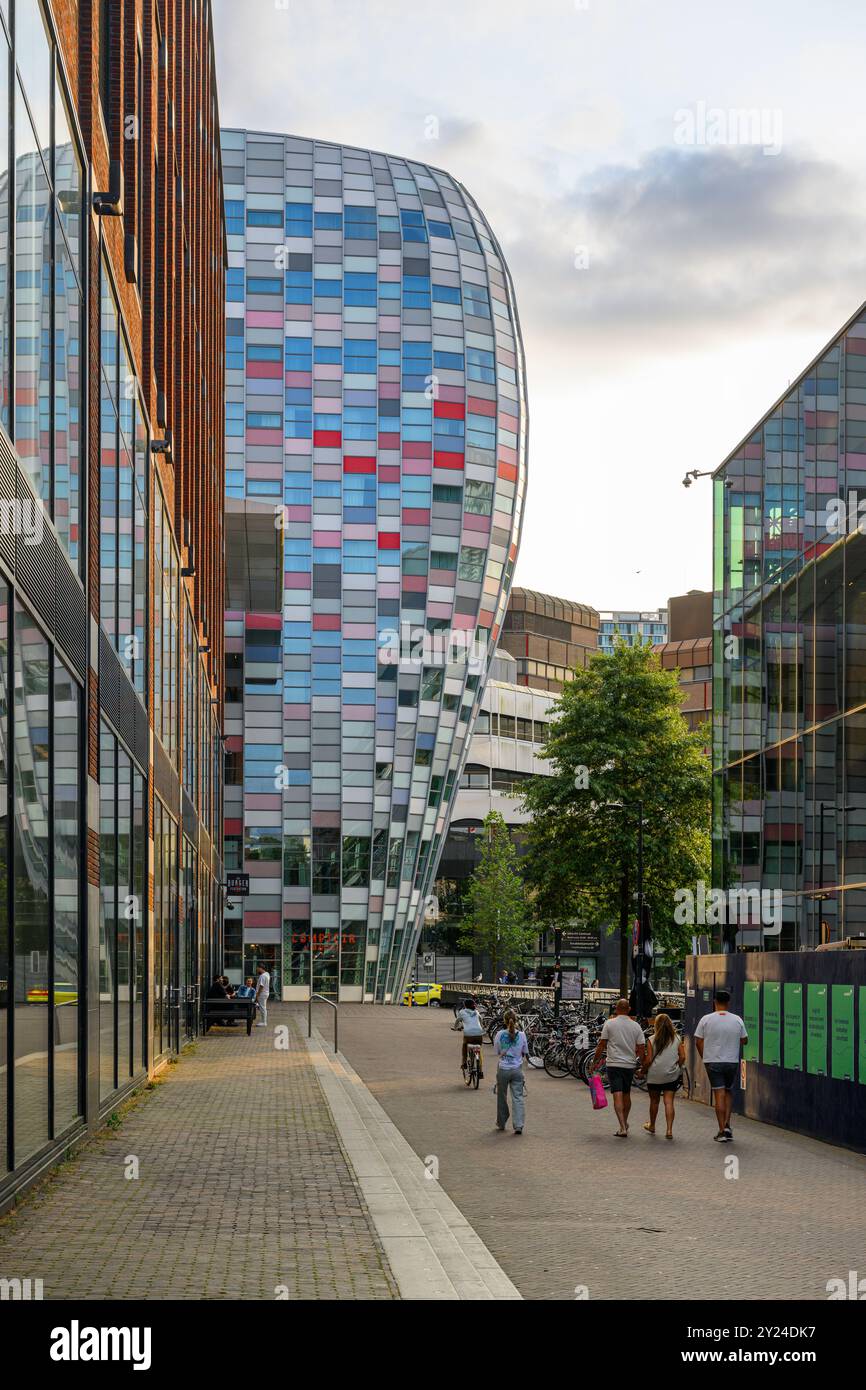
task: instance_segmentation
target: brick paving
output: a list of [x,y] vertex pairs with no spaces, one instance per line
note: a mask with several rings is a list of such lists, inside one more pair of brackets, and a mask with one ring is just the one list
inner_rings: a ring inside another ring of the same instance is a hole
[[[289,1008],[271,1006],[268,1029],[213,1030],[168,1070],[167,1080],[126,1116],[121,1127],[94,1140],[33,1197],[0,1221],[0,1277],[42,1278],[45,1299],[393,1299],[398,1293],[354,1176],[345,1159],[325,1098]],[[288,1023],[288,1049],[275,1048],[274,1026]],[[139,1159],[139,1178],[124,1176],[129,1155]]]
[[[420,1158],[438,1157],[439,1181],[526,1299],[570,1299],[578,1286],[587,1286],[590,1299],[653,1298],[670,1299],[825,1300],[827,1280],[855,1270],[866,1277],[866,1158],[753,1121],[735,1120],[736,1144],[714,1145],[715,1118],[707,1106],[683,1102],[678,1106],[673,1143],[643,1133],[647,1096],[636,1093],[628,1141],[615,1141],[612,1108],[595,1114],[582,1083],[529,1071],[526,1132],[521,1138],[496,1132],[491,1051],[485,1046],[486,1076],[478,1093],[467,1091],[459,1077],[459,1035],[450,1031],[451,1011],[343,1006],[340,1011],[340,1048]],[[739,1178],[724,1176],[732,1156],[739,1161]]]

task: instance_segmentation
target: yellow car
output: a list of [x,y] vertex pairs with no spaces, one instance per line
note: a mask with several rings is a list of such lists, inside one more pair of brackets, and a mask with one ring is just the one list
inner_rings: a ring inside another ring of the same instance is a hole
[[418,983],[413,987],[408,988],[403,994],[402,1004],[408,1006],[411,1001],[412,1006],[429,1006],[440,1007],[441,1001],[442,985],[433,983],[423,984]]

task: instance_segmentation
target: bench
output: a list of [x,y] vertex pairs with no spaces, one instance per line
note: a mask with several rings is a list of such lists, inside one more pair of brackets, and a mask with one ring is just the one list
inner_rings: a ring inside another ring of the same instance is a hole
[[212,1023],[236,1022],[245,1018],[247,1035],[250,1036],[255,1015],[255,998],[205,998],[202,1003],[202,1032],[206,1033]]

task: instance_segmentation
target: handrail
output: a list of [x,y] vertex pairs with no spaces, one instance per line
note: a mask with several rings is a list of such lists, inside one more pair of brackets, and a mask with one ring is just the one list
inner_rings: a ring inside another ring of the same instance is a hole
[[334,1009],[334,1053],[337,1054],[338,1050],[338,1005],[331,1000],[319,994],[311,993],[308,1003],[308,1038],[311,1037],[312,1029],[312,1005],[314,1000],[318,1000],[325,1003]]

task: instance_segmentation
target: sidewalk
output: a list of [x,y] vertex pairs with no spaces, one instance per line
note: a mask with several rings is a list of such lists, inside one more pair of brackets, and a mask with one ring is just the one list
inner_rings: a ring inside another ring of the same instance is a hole
[[[269,1011],[269,1028],[212,1032],[163,1074],[167,1079],[123,1120],[122,1126],[91,1143],[21,1207],[0,1220],[0,1277],[43,1279],[45,1299],[395,1299],[400,1293],[344,1149],[303,1038],[287,1007],[278,1004]],[[275,1048],[274,1025],[288,1024],[288,1049]],[[138,1159],[138,1178],[126,1177]]]

